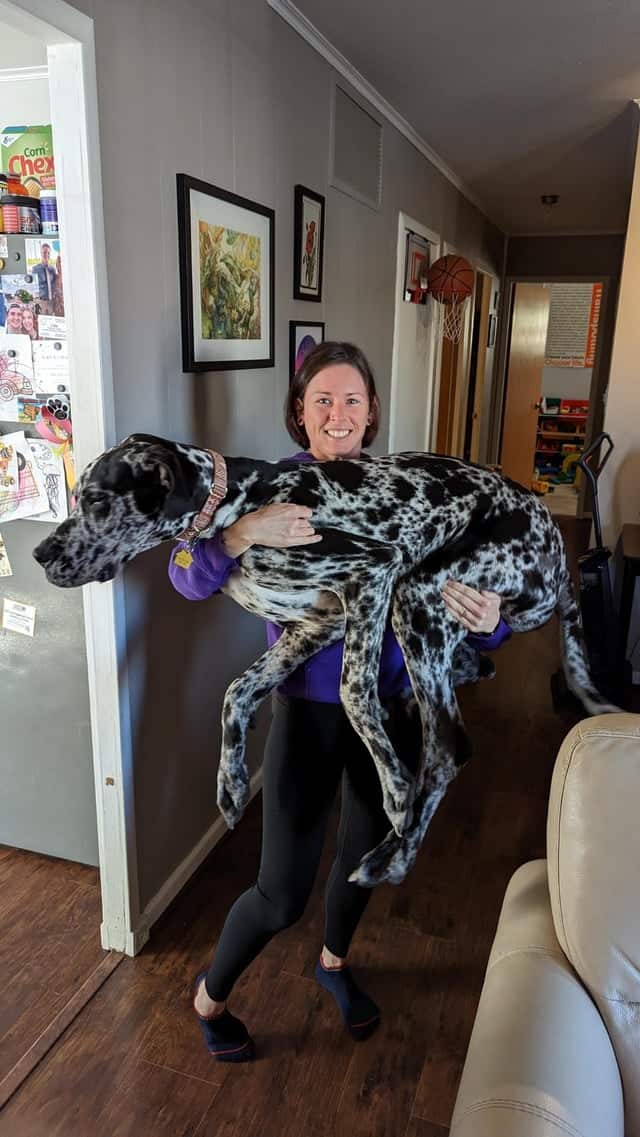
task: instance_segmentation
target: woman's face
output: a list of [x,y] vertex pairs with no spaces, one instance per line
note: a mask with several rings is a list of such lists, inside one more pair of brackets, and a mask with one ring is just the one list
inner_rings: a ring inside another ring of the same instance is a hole
[[357,458],[361,454],[362,442],[367,426],[371,420],[369,400],[364,380],[357,369],[346,363],[337,363],[326,367],[312,378],[307,387],[299,409],[298,419],[302,421],[308,435],[311,453],[318,460]]
[[35,330],[35,324],[33,314],[30,308],[24,308],[22,315],[22,326],[24,331],[30,334]]

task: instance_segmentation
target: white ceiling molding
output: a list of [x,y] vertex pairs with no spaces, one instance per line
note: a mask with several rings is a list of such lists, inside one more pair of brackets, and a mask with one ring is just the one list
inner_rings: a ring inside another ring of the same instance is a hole
[[524,232],[517,231],[506,234],[509,239],[532,238],[598,237],[605,236],[624,236],[627,230],[619,229],[606,229],[578,230],[564,229],[562,230],[530,231]]
[[268,5],[279,15],[365,98],[454,186],[490,220],[492,220],[482,203],[463,181],[429,145],[410,124],[329,41],[290,0],[267,0]]
[[48,79],[48,67],[45,65],[18,68],[0,69],[0,82],[12,82],[29,80]]

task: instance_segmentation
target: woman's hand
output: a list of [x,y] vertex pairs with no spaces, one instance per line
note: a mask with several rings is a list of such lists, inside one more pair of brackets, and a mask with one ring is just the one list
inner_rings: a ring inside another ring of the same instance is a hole
[[315,533],[311,520],[313,510],[308,507],[284,503],[268,505],[246,514],[222,531],[222,543],[228,555],[236,559],[255,544],[276,548],[283,548],[311,544],[322,540],[322,536]]
[[497,593],[490,591],[478,591],[464,584],[453,581],[447,581],[442,593],[445,604],[450,614],[457,619],[462,626],[476,635],[491,635],[496,629],[500,620],[501,597]]

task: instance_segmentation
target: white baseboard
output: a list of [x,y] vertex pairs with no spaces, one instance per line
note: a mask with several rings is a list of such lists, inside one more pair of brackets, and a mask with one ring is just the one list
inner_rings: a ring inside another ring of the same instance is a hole
[[[223,819],[220,815],[199,841],[152,898],[141,914],[136,928],[127,935],[124,952],[132,957],[140,951],[149,938],[151,928],[171,903],[211,851],[228,831]],[[262,787],[262,772],[260,768],[251,778],[249,801],[253,799]]]

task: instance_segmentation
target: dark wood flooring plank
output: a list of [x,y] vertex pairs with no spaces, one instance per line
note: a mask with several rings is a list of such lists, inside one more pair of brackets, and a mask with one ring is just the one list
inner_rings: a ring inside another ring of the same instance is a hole
[[414,1116],[410,1121],[403,1137],[447,1137],[449,1131],[448,1127],[442,1127],[423,1120],[423,1119]]
[[[100,963],[67,1001],[61,999],[49,1004],[49,1014],[42,1013],[47,1006],[46,998],[42,1000],[29,1016],[24,1026],[18,1021],[10,1034],[3,1039],[3,1063],[13,1060],[11,1066],[7,1067],[0,1082],[0,1108],[5,1104],[36,1068],[39,1063],[120,963],[123,957],[116,953],[108,953]],[[36,1013],[42,1021],[41,1031],[25,1047],[25,1041],[32,1034],[37,1021]]]
[[73,1021],[59,1041],[10,1100],[0,1116],[0,1136],[16,1137],[16,1133],[39,1137],[98,1137],[94,1127],[95,1117],[110,1107],[121,1068],[131,1059],[136,1057],[140,1042],[149,1022],[149,1009],[157,992],[157,985],[140,971],[136,976],[134,962],[125,959],[106,983]]
[[387,926],[381,930],[377,950],[360,961],[359,972],[367,989],[380,1005],[382,1013],[381,1029],[365,1043],[355,1049],[340,1103],[339,1120],[341,1131],[355,1137],[387,1137],[404,1132],[411,1116],[422,1071],[441,1021],[443,995],[452,981],[460,981],[454,970],[457,953],[454,945],[398,927]]
[[336,1128],[341,1091],[356,1044],[346,1035],[331,997],[313,981],[290,975],[283,975],[270,984],[262,983],[245,1008],[242,993],[234,1005],[241,1017],[252,1010],[255,1024],[254,1032],[261,1059],[226,1078],[224,1087],[211,1108],[204,1129],[216,1137],[311,1137],[322,1137],[342,1131]]

